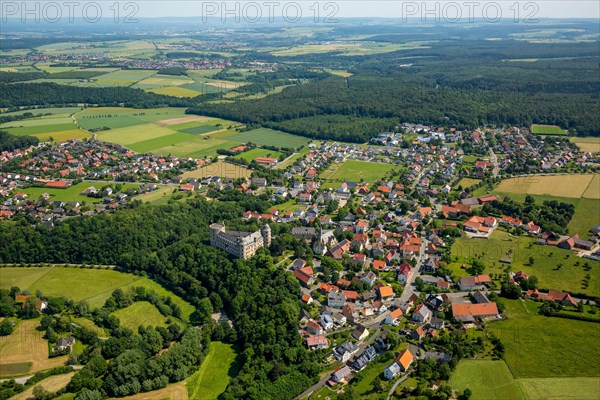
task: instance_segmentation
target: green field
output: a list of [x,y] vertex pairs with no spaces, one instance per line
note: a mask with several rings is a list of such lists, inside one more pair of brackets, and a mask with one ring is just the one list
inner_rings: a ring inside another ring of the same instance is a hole
[[379,163],[367,162],[352,160],[348,160],[341,164],[335,164],[330,167],[320,175],[320,178],[325,179],[325,182],[322,186],[323,189],[332,188],[336,188],[344,182],[349,181],[356,182],[363,181],[372,184],[382,178],[394,168],[394,165]]
[[153,88],[146,90],[154,93],[177,97],[187,97],[189,98],[198,96],[202,94],[201,92],[187,88],[182,87],[178,86],[162,86],[164,87]]
[[[102,184],[83,181],[77,184],[64,189],[60,189],[41,187],[32,187],[19,190],[29,195],[29,197],[35,199],[39,198],[43,193],[47,193],[51,196],[49,201],[79,202],[94,203],[98,203],[102,201],[102,198],[98,198],[88,197],[79,193],[83,192],[87,187],[94,186],[98,189],[102,188]],[[121,192],[125,192],[130,188],[136,188],[140,186],[137,184],[123,184],[122,187]]]
[[162,120],[185,117],[185,108],[175,108],[174,107],[142,109],[111,107],[102,107],[100,108],[89,108],[76,114],[75,117],[77,124],[84,129],[95,129],[105,127],[113,129],[145,124]]
[[182,129],[178,129],[178,131],[191,134],[203,134],[215,131],[222,129],[222,127],[217,126],[213,124],[206,124],[204,125],[199,125],[186,128]]
[[461,360],[452,375],[448,383],[452,388],[461,392],[468,387],[472,392],[471,400],[516,400],[525,399],[523,392],[504,361],[480,360]]
[[247,143],[249,142],[261,146],[274,146],[282,148],[297,148],[308,143],[310,140],[304,137],[266,128],[260,128],[252,130],[246,132],[242,132],[229,138],[231,140],[238,141],[242,143]]
[[555,125],[545,125],[533,124],[531,127],[531,133],[537,134],[548,135],[566,135],[567,133],[566,131]]
[[[151,139],[127,145],[129,148],[137,152],[142,153],[150,152],[156,149],[165,147],[166,146],[172,146],[179,143],[191,140],[195,137],[190,134],[178,132],[175,132],[170,134],[161,136]],[[131,129],[130,127],[125,129]]]
[[94,77],[92,82],[88,82],[76,83],[80,86],[130,86],[157,73],[153,70],[118,70],[116,71]]
[[[596,296],[600,295],[600,265],[596,262],[579,258],[571,252],[554,246],[535,245],[533,237],[510,237],[507,232],[497,229],[488,240],[482,239],[457,238],[451,249],[452,262],[448,265],[455,275],[462,276],[468,275],[467,271],[460,268],[463,263],[469,264],[468,259],[481,256],[485,266],[485,273],[503,273],[507,265],[499,262],[500,258],[512,258],[511,270],[515,272],[521,270],[530,275],[535,275],[539,280],[539,286],[546,289],[563,290]],[[589,287],[585,288],[581,284],[587,273],[590,273]],[[584,271],[583,265],[586,261],[592,266],[592,270],[588,272]],[[529,265],[529,256],[534,257],[534,265]],[[557,269],[558,263],[562,264],[561,268]]]
[[243,159],[250,162],[259,157],[265,157],[278,158],[283,154],[272,150],[258,148],[254,148],[254,149],[241,153],[233,157],[236,158]]
[[481,182],[482,181],[478,179],[468,178],[463,178],[455,184],[456,189],[458,186],[462,186],[463,189],[466,189]]
[[198,371],[188,378],[186,385],[190,400],[216,400],[220,394],[224,392],[230,380],[237,375],[240,366],[236,361],[237,354],[232,345],[227,344],[220,342],[211,342],[209,352]]
[[147,277],[141,277],[108,269],[91,269],[54,267],[11,268],[0,268],[0,288],[7,289],[13,286],[17,286],[22,290],[28,290],[33,293],[39,289],[46,295],[56,296],[63,295],[76,301],[85,300],[93,307],[101,307],[115,289],[141,286],[152,290],[163,296],[170,296],[175,303],[179,305],[182,311],[182,319],[187,320],[193,311],[194,307]]
[[[505,300],[506,306],[505,315],[507,319],[490,323],[487,328],[498,336],[506,347],[505,359],[511,371],[516,378],[545,378],[554,377],[558,378],[575,377],[600,377],[600,347],[596,346],[600,339],[600,330],[597,323],[580,321],[554,317],[546,317],[538,314],[540,303],[518,300]],[[596,387],[596,396],[600,395],[600,388]]]
[[117,310],[113,313],[121,322],[121,326],[128,328],[135,332],[137,332],[139,326],[166,326],[166,318],[158,310],[155,306],[148,302],[144,301],[136,302],[125,308]]
[[577,377],[571,378],[534,378],[518,379],[517,381],[520,385],[525,397],[530,400],[545,400],[549,399],[572,400],[597,400],[600,396],[600,378]]
[[32,126],[28,126],[12,128],[4,129],[8,132],[14,135],[33,135],[43,133],[48,133],[64,131],[76,129],[76,126],[72,123],[59,123],[57,124],[53,124]]

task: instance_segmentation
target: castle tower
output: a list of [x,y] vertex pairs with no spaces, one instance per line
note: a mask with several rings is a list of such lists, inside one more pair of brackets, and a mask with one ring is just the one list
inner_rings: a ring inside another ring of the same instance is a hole
[[271,245],[271,229],[269,225],[267,224],[265,224],[263,228],[261,230],[261,234],[263,237],[264,242],[264,246],[265,248],[269,248]]

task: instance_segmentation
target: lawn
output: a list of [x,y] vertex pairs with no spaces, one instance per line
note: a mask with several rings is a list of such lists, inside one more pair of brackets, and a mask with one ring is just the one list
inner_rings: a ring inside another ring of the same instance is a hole
[[341,164],[335,164],[329,167],[329,169],[321,174],[320,178],[325,179],[325,183],[322,186],[323,189],[332,188],[336,188],[342,183],[348,181],[358,182],[363,181],[372,184],[382,178],[394,168],[394,165],[379,163],[367,162],[352,160],[348,160]]
[[574,137],[570,139],[574,143],[583,151],[588,152],[600,152],[600,137]]
[[260,157],[264,157],[279,158],[283,154],[276,151],[266,149],[258,148],[254,148],[254,149],[241,153],[233,157],[236,158],[243,159],[250,162]]
[[188,321],[190,314],[194,311],[194,307],[147,277],[141,277],[109,269],[95,269],[69,268],[57,266],[58,267],[0,268],[0,288],[9,289],[13,286],[17,286],[22,290],[28,290],[33,293],[39,289],[46,295],[56,296],[63,295],[76,301],[85,300],[93,307],[101,307],[115,289],[136,286],[141,286],[152,290],[163,296],[170,296],[175,303],[179,305],[182,311],[182,319]]
[[574,377],[600,377],[600,348],[596,345],[600,340],[600,331],[597,323],[580,321],[554,317],[546,317],[538,314],[538,309],[541,303],[536,303],[532,301],[512,300],[505,300],[506,307],[505,314],[507,319],[490,323],[487,328],[499,337],[506,347],[505,359],[513,374],[517,378],[542,378],[555,377],[559,378]]
[[547,125],[533,124],[531,127],[531,133],[537,134],[550,135],[566,135],[567,133],[566,131],[555,125]]
[[[51,196],[49,201],[79,202],[94,203],[102,202],[101,198],[88,197],[79,193],[83,192],[87,187],[94,186],[99,189],[104,185],[102,184],[83,181],[77,184],[64,189],[49,188],[43,187],[31,187],[20,190],[22,192],[27,194],[31,199],[38,199],[43,193],[47,193]],[[125,192],[130,188],[136,188],[140,186],[136,184],[123,184],[122,187],[121,192]]]
[[121,326],[128,328],[135,332],[137,332],[139,326],[166,326],[166,317],[162,315],[154,305],[145,301],[139,301],[141,302],[136,302],[125,308],[115,311],[112,315],[116,316],[121,322]]
[[[574,175],[559,175],[537,176],[514,178],[504,180],[496,187],[495,191],[503,193],[518,193],[546,195],[561,197],[578,198],[582,197],[592,182],[595,175],[587,174],[578,174]],[[591,198],[600,199],[600,194],[598,190],[593,190],[585,197],[596,196]]]
[[49,392],[53,393],[59,390],[64,387],[69,383],[75,372],[72,372],[64,374],[51,376],[47,378],[42,380],[24,391],[11,398],[11,400],[27,400],[33,398],[33,391],[36,386],[40,385]]
[[468,387],[472,392],[471,400],[514,400],[525,399],[523,392],[504,361],[480,360],[461,360],[454,371],[448,383],[452,388],[461,392]]
[[250,142],[260,146],[274,146],[282,148],[297,148],[308,143],[310,139],[300,136],[291,134],[267,128],[260,128],[252,130],[238,133],[238,134],[230,137],[229,139],[238,141],[242,143],[246,143]]
[[482,181],[478,179],[468,178],[463,178],[455,185],[456,189],[459,185],[460,186],[464,189],[468,188],[481,182]]
[[224,392],[231,379],[236,376],[239,370],[240,366],[236,361],[237,353],[232,345],[219,342],[211,342],[208,354],[197,372],[187,379],[186,387],[187,387],[189,398],[195,400],[216,400],[220,394]]
[[467,155],[462,157],[462,162],[469,164],[475,164],[479,157],[478,156],[468,155]]
[[49,357],[48,342],[42,337],[44,332],[36,330],[40,323],[40,318],[31,320],[23,320],[17,324],[13,333],[7,336],[0,337],[0,376],[32,373],[59,366],[64,365],[67,356],[56,357],[51,359]]
[[[595,296],[600,295],[600,265],[596,262],[579,258],[571,252],[554,246],[546,246],[534,244],[534,239],[527,237],[511,237],[504,231],[497,229],[491,236],[490,240],[480,239],[457,238],[451,250],[452,261],[449,266],[457,276],[469,275],[465,270],[460,269],[460,265],[464,263],[468,264],[468,258],[481,256],[486,268],[484,273],[502,273],[508,264],[499,263],[499,259],[508,257],[512,258],[511,270],[515,272],[521,270],[530,275],[535,275],[539,280],[539,287],[548,289],[565,290],[574,293],[583,293]],[[584,289],[582,282],[584,278],[589,272],[590,276],[589,287]],[[587,261],[592,267],[592,271],[586,272],[582,266]],[[529,265],[529,257],[533,257],[534,265]],[[562,264],[562,268],[558,269],[558,264]]]

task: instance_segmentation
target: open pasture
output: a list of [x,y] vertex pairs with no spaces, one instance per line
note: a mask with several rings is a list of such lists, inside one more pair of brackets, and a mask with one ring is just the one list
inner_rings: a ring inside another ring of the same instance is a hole
[[13,286],[17,286],[23,290],[28,290],[33,293],[37,290],[41,290],[44,295],[58,296],[63,295],[76,301],[85,300],[93,307],[101,307],[114,290],[118,288],[123,289],[140,286],[153,290],[162,296],[170,296],[175,303],[179,305],[182,311],[182,319],[187,320],[193,311],[194,307],[159,284],[146,277],[142,277],[109,269],[94,269],[54,266],[56,267],[35,267],[6,267],[0,268],[0,288],[9,289]]
[[[552,175],[523,177],[513,178],[504,180],[496,187],[495,191],[503,193],[517,193],[547,195],[561,197],[579,198],[582,197],[592,182],[594,175],[589,174],[585,175],[581,174],[573,175]],[[600,195],[593,192],[589,195]],[[600,199],[600,197],[594,197],[592,198]]]
[[455,184],[455,188],[459,188],[457,187],[460,186],[464,189],[468,188],[481,182],[482,181],[478,179],[468,178],[463,178]]
[[452,374],[448,384],[453,388],[461,392],[468,387],[472,392],[472,400],[512,400],[525,399],[521,389],[504,361],[480,360],[461,360]]
[[237,375],[240,367],[236,361],[236,352],[232,345],[214,341],[210,343],[209,351],[198,371],[188,378],[186,382],[189,398],[195,400],[216,400],[220,394],[224,392],[231,379]]
[[380,163],[366,162],[354,160],[348,160],[341,164],[335,164],[331,166],[319,176],[326,181],[322,186],[324,188],[336,188],[344,182],[350,181],[355,182],[363,181],[372,184],[382,178],[394,168],[394,165]]
[[597,400],[600,396],[600,377],[578,377],[560,378],[532,378],[518,379],[517,381],[521,387],[523,393],[528,400],[545,400],[550,399],[573,400]]
[[555,125],[549,125],[533,124],[531,127],[531,133],[545,135],[567,135],[566,131],[559,127]]
[[0,337],[0,376],[11,375],[22,375],[28,373],[33,373],[63,365],[67,361],[67,356],[49,358],[48,342],[42,337],[44,332],[36,330],[40,323],[38,319],[20,321],[16,326],[14,332],[7,336]]
[[118,70],[116,71],[94,77],[91,82],[77,82],[76,86],[130,86],[157,73],[155,70]]
[[[460,268],[462,264],[469,264],[469,259],[480,257],[486,267],[484,273],[503,273],[507,265],[498,261],[502,258],[512,258],[511,271],[523,271],[530,275],[535,275],[539,280],[539,287],[549,289],[569,291],[573,293],[583,293],[595,296],[600,296],[600,265],[596,262],[579,258],[569,250],[561,249],[555,246],[536,245],[533,238],[525,237],[511,237],[507,232],[497,229],[488,240],[482,239],[457,238],[451,249],[452,262],[448,265],[458,277],[468,275],[467,271]],[[592,267],[588,287],[586,289],[582,283],[587,273],[582,266],[587,260]],[[529,257],[533,257],[533,266],[529,262]],[[559,263],[563,266],[558,268]]]
[[[512,300],[505,300],[506,306],[505,314],[507,318],[503,320],[493,322],[488,324],[488,329],[501,339],[506,348],[505,359],[513,374],[517,378],[537,378],[600,377],[600,347],[592,345],[600,340],[600,331],[597,323],[553,317],[546,317],[538,314],[538,310],[541,304],[532,301]],[[596,397],[600,394],[600,388],[595,387]]]
[[260,128],[249,131],[242,132],[228,138],[231,140],[235,140],[244,143],[253,143],[260,146],[274,146],[282,148],[297,148],[307,144],[310,140],[304,137],[283,132],[267,128]]
[[177,133],[176,132],[168,128],[154,124],[148,123],[146,124],[138,125],[98,132],[97,136],[100,140],[117,143],[128,147],[136,143],[174,134]]
[[128,328],[135,332],[137,332],[138,327],[143,326],[166,326],[166,317],[163,316],[153,304],[145,301],[139,301],[141,302],[136,302],[125,308],[117,310],[112,314],[121,320],[121,326]]

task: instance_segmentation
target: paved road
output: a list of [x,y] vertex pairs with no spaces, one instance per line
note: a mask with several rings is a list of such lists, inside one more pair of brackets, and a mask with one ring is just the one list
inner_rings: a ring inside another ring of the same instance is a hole
[[408,373],[404,373],[399,379],[398,378],[390,390],[387,397],[387,400],[390,400],[399,384],[403,382],[403,381],[409,377]]
[[402,294],[399,298],[401,302],[407,302],[410,297],[415,291],[413,287],[415,279],[420,275],[420,270],[422,263],[424,260],[424,256],[427,244],[427,240],[425,238],[422,234],[422,243],[416,265],[412,270],[408,277]]

